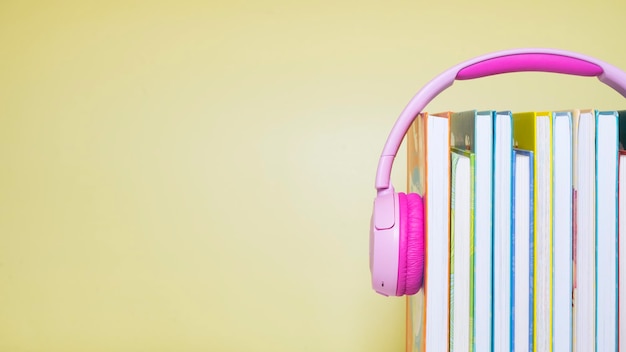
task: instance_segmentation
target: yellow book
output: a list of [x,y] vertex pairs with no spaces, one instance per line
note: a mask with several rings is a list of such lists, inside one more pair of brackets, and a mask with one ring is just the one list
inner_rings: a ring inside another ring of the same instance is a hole
[[513,134],[514,148],[531,151],[534,153],[534,163],[533,167],[535,171],[533,178],[534,190],[533,200],[534,212],[534,222],[533,226],[534,238],[534,265],[531,282],[532,286],[531,292],[533,303],[531,322],[533,334],[531,344],[533,351],[552,351],[552,219],[552,112],[525,112],[513,114]]

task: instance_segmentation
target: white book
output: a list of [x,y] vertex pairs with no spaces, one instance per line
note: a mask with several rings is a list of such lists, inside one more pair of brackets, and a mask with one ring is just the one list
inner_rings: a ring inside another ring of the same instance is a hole
[[596,166],[595,159],[596,155],[595,136],[595,110],[574,110],[572,115],[573,121],[573,164],[574,202],[575,212],[573,234],[576,249],[574,259],[575,284],[574,303],[574,329],[575,333],[574,350],[578,352],[583,351],[595,351],[595,233],[595,173]]
[[450,196],[450,113],[430,114],[424,112],[419,115],[410,126],[407,137],[407,158],[410,174],[409,191],[423,195],[424,204],[425,242],[423,287],[418,293],[408,298],[407,333],[407,349],[411,351],[449,352],[449,274]]
[[513,254],[512,281],[513,308],[513,329],[512,333],[513,345],[512,352],[529,352],[531,347],[532,339],[533,296],[531,291],[533,266],[533,192],[533,152],[515,149],[513,165],[514,174],[513,203],[513,234],[512,238]]
[[424,281],[426,317],[425,322],[425,350],[431,352],[448,352],[449,348],[449,242],[450,160],[449,131],[449,114],[429,114],[423,113],[419,118],[424,120],[426,148],[426,185],[425,210],[426,235],[425,240],[425,264]]
[[617,351],[617,216],[617,189],[618,129],[618,117],[617,112],[598,112],[596,116],[596,205],[596,254],[596,347],[596,351]]
[[473,154],[453,148],[451,155],[451,202],[450,206],[451,216],[450,256],[450,335],[450,352],[470,352],[470,333],[471,325],[470,312],[471,296],[470,292],[471,286],[470,282],[471,276],[470,271],[473,266],[471,262],[472,238],[472,213],[473,209],[472,194],[472,182],[474,178],[472,174]]
[[552,352],[552,317],[552,262],[552,219],[551,215],[552,183],[551,163],[552,153],[552,117],[550,112],[526,112],[513,114],[513,127],[514,145],[521,149],[532,150],[534,154],[534,199],[533,203],[534,211],[534,242],[533,299],[534,308],[533,317],[533,350]]
[[553,351],[561,351],[566,352],[572,350],[572,292],[573,288],[572,269],[572,144],[571,112],[555,112],[553,116],[553,195],[552,199],[553,213],[553,293],[552,302],[553,318],[552,341]]
[[493,186],[493,160],[494,146],[493,142],[494,132],[493,124],[494,124],[495,111],[478,111],[472,110],[451,114],[451,146],[468,149],[474,154],[474,244],[474,280],[472,285],[473,289],[473,329],[470,333],[473,337],[473,347],[475,351],[490,351],[492,342],[492,288],[493,222],[493,208],[492,204]]
[[619,299],[618,303],[619,311],[618,323],[619,331],[619,352],[626,352],[626,152],[621,149],[619,156],[618,209],[618,215],[619,237],[618,242],[619,248],[618,263],[619,283]]
[[492,292],[492,259],[493,212],[491,204],[492,200],[493,170],[493,114],[489,112],[479,112],[476,117],[475,148],[475,207],[474,214],[475,218],[474,245],[474,351],[486,351],[491,347]]
[[550,261],[552,252],[551,241],[550,215],[552,178],[550,174],[550,136],[550,116],[537,116],[537,127],[536,174],[538,175],[536,185],[537,201],[535,205],[537,215],[535,219],[537,223],[534,242],[535,246],[534,295],[535,309],[534,316],[535,322],[534,326],[535,332],[533,343],[537,351],[551,351],[550,341],[551,325],[551,293],[552,265]]
[[511,199],[512,157],[512,120],[510,112],[498,112],[495,119],[494,128],[494,198],[493,202],[494,216],[493,242],[494,260],[493,275],[494,289],[493,347],[494,351],[509,351],[511,346],[510,336],[511,318],[511,284],[510,280],[511,262]]

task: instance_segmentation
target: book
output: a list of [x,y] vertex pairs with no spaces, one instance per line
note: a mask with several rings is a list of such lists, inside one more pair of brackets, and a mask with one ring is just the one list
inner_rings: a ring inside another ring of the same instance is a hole
[[513,212],[512,220],[513,232],[511,242],[512,248],[512,287],[511,292],[513,305],[512,309],[513,325],[511,335],[512,346],[510,350],[516,352],[525,352],[532,351],[532,339],[533,297],[532,293],[533,277],[533,217],[533,173],[533,152],[514,148],[513,169]]
[[618,305],[619,309],[618,316],[618,341],[619,351],[626,351],[626,150],[619,150],[619,159],[618,163],[619,167],[618,196],[618,212],[619,216],[618,227],[618,276]]
[[619,117],[619,137],[618,176],[618,310],[618,351],[626,351],[626,149],[626,111],[618,111]]
[[572,351],[572,294],[573,289],[572,270],[572,173],[572,143],[571,112],[553,112],[552,121],[552,164],[553,176],[552,203],[553,259],[553,270],[555,274],[553,278],[552,301],[552,347],[554,351]]
[[493,209],[494,213],[493,228],[493,318],[492,327],[494,351],[505,351],[510,350],[511,342],[510,338],[511,320],[511,284],[510,280],[511,256],[511,230],[512,156],[512,115],[510,111],[497,112],[494,122],[494,176]]
[[617,242],[617,185],[618,133],[618,114],[614,111],[598,111],[596,115],[596,249],[596,306],[596,351],[615,351],[617,347]]
[[[406,136],[407,148],[407,191],[425,196],[426,181],[425,149],[424,122],[423,118],[418,118],[410,126]],[[406,346],[405,351],[410,352],[423,351],[424,345],[424,287],[414,295],[406,297]]]
[[473,288],[474,258],[473,254],[474,220],[474,154],[466,150],[453,148],[451,152],[451,190],[450,213],[451,230],[450,239],[450,323],[449,334],[450,352],[461,351],[473,351],[471,333],[473,329]]
[[[436,352],[448,351],[449,345],[449,229],[450,171],[449,122],[451,112],[436,114],[421,113],[413,122],[409,130],[409,165],[414,165],[415,169],[410,169],[412,176],[419,179],[414,188],[412,184],[410,189],[423,196],[425,223],[424,286],[421,293],[408,298],[408,305],[410,321],[407,317],[407,330],[411,331],[407,340],[407,346],[410,350]],[[420,319],[414,319],[416,314],[421,314]]]
[[595,351],[595,345],[595,242],[595,159],[596,155],[595,132],[595,110],[572,110],[573,142],[573,208],[574,278],[574,303],[573,307],[574,327],[574,351]]
[[534,248],[533,293],[534,297],[533,318],[533,351],[552,351],[552,289],[552,198],[552,171],[551,158],[552,154],[551,131],[552,120],[550,112],[526,112],[513,114],[513,135],[515,147],[533,152],[534,156],[534,200]]
[[493,158],[494,149],[493,140],[495,111],[484,111],[470,110],[452,114],[450,124],[451,132],[450,141],[452,147],[469,150],[474,156],[474,235],[473,246],[474,250],[473,275],[470,304],[473,311],[473,318],[470,329],[471,347],[476,351],[487,351],[491,349],[492,339],[492,299],[493,211],[492,203],[493,187]]

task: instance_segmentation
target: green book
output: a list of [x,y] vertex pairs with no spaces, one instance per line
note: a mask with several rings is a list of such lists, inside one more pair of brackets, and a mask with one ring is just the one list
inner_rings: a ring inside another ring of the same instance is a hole
[[[472,183],[474,196],[473,201],[475,211],[473,215],[474,236],[472,240],[475,260],[473,261],[472,294],[474,298],[470,303],[473,310],[472,319],[473,328],[470,332],[471,348],[477,351],[487,351],[492,349],[492,316],[493,292],[492,271],[494,215],[493,209],[494,167],[494,140],[496,112],[492,110],[469,110],[452,113],[450,127],[450,147],[469,151],[475,157],[472,172],[474,179]],[[502,122],[507,120],[501,116],[497,121]],[[505,153],[501,147],[500,151]]]
[[475,156],[470,151],[451,147],[451,187],[450,218],[451,222],[450,241],[450,328],[449,332],[450,344],[450,351],[473,351],[474,307],[474,193]]

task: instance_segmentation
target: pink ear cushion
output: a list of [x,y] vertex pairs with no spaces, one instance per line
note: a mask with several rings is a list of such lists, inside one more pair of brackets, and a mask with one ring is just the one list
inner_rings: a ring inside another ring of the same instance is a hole
[[406,284],[405,295],[412,295],[418,292],[421,288],[423,283],[424,261],[424,249],[425,245],[424,236],[424,218],[423,199],[417,193],[409,193],[407,196],[407,206],[408,210],[407,223],[407,231],[406,278]]
[[403,193],[398,193],[399,208],[400,214],[398,266],[398,274],[396,296],[409,295],[417,293],[422,286],[424,265],[423,206],[422,198],[417,194],[411,193],[407,195]]
[[396,294],[397,296],[401,296],[405,294],[406,286],[407,258],[408,240],[407,236],[408,218],[408,204],[406,194],[402,193],[398,193],[399,209],[400,212],[399,217],[400,222],[399,227],[399,241],[398,264],[398,272]]

